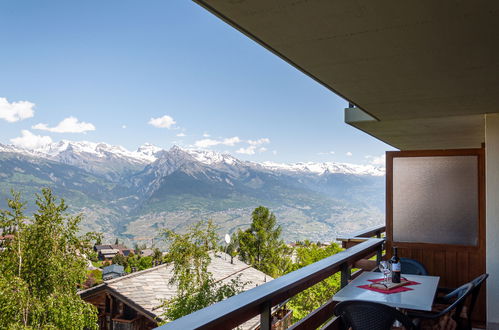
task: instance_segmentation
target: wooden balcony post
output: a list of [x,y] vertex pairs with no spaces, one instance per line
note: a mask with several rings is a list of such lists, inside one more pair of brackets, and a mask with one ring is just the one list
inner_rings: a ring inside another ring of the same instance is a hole
[[345,287],[348,283],[350,279],[351,275],[350,268],[348,264],[347,263],[343,263],[340,268],[341,274],[341,288]]
[[262,307],[262,311],[260,315],[260,329],[263,330],[270,330],[272,325],[272,321],[271,308],[270,302],[265,302]]
[[383,246],[380,246],[377,251],[376,256],[376,262],[379,266],[380,261],[381,263],[382,257]]

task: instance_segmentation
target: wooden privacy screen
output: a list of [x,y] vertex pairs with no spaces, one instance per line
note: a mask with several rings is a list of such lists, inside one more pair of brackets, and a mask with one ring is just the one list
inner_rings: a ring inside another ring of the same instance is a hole
[[[453,150],[404,151],[386,153],[386,241],[387,256],[391,257],[393,246],[398,247],[399,256],[415,259],[424,264],[431,275],[440,276],[439,286],[454,288],[471,280],[485,271],[485,168],[484,149],[461,149]],[[482,288],[473,318],[476,322],[485,323],[485,287]]]

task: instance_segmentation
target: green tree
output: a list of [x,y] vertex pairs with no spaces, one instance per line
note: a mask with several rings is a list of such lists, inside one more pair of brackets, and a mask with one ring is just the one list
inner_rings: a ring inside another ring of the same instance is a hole
[[239,242],[238,238],[237,233],[233,233],[231,236],[231,239],[229,244],[227,244],[225,252],[231,257],[231,263],[233,263],[233,260],[237,255],[239,247]]
[[93,246],[96,245],[100,245],[102,241],[103,237],[103,234],[99,232],[87,232],[86,234],[81,237],[81,240],[84,245],[86,249],[87,257],[92,261],[97,262],[98,260],[98,254],[97,252],[93,250]]
[[163,259],[163,255],[161,251],[157,248],[156,247],[153,251],[153,255],[152,257],[153,261],[162,261]]
[[240,278],[233,279],[227,283],[216,282],[210,272],[208,272],[208,267],[211,261],[210,252],[216,250],[219,239],[216,233],[216,228],[212,221],[205,222],[201,221],[193,226],[184,234],[180,234],[170,230],[164,230],[163,235],[169,247],[167,255],[165,257],[166,261],[172,263],[174,276],[172,278],[171,283],[177,285],[177,295],[172,299],[164,302],[165,311],[164,318],[168,320],[173,320],[215,303],[242,291],[245,284],[241,282]]
[[138,261],[138,265],[137,270],[139,271],[147,269],[152,267],[153,263],[153,259],[152,256],[147,256],[145,257],[141,257]]
[[153,265],[153,257],[151,256],[143,257],[139,255],[134,254],[130,254],[127,258],[126,256],[126,261],[124,266],[126,272],[132,272],[132,268],[135,268],[136,271],[139,271],[147,269],[152,267]]
[[[301,319],[325,303],[337,292],[340,287],[340,274],[335,274],[296,295],[288,302],[287,306],[293,310],[293,318],[295,322]],[[334,243],[328,246],[322,247],[308,241],[303,244],[295,248],[295,261],[292,265],[289,271],[293,271],[313,263],[342,251],[341,247]]]
[[280,225],[277,225],[277,221],[275,215],[269,211],[267,207],[260,206],[253,211],[252,216],[252,222],[249,228],[245,231],[239,230],[237,236],[239,255],[243,261],[249,264],[267,274],[274,277],[284,274],[288,269],[291,263],[290,256],[291,251],[280,237],[282,230]]
[[143,250],[147,249],[147,248],[146,244],[138,245],[140,244],[136,243],[134,245],[134,250],[135,254],[140,256],[142,251]]
[[86,278],[85,242],[77,235],[81,216],[71,216],[66,213],[67,207],[63,200],[57,201],[49,189],[43,189],[41,195],[37,195],[36,203],[39,209],[31,219],[24,215],[25,203],[21,202],[20,193],[13,193],[13,197],[8,200],[8,210],[0,210],[0,228],[3,233],[9,232],[15,236],[4,245],[4,250],[0,252],[0,329],[97,329],[97,311],[95,307],[83,301],[77,294],[77,288],[82,286]]
[[82,236],[82,240],[86,243],[87,243],[89,247],[93,247],[93,245],[101,245],[103,237],[103,233],[97,232],[87,232],[86,234]]
[[128,264],[128,261],[126,257],[120,253],[117,253],[112,259],[112,263],[115,264],[121,265],[125,268],[127,268]]

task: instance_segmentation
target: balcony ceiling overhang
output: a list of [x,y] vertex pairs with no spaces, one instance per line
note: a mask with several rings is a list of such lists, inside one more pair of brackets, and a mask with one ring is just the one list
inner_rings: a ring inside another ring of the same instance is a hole
[[455,148],[479,147],[484,137],[483,114],[499,112],[499,1],[439,1],[429,0],[410,2],[386,1],[288,0],[194,0],[201,5],[323,85],[346,99],[371,116],[375,120],[348,123],[400,149]]

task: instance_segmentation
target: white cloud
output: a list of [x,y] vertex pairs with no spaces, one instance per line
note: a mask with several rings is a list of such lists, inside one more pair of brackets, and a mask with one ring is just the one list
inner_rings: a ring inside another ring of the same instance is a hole
[[[244,148],[242,147],[235,151],[236,153],[240,154],[253,155],[255,154],[257,150],[257,146],[255,145],[249,145],[248,147]],[[268,149],[264,147],[260,147],[258,150],[259,153],[266,152],[267,150]],[[275,150],[274,152],[273,151],[274,155],[276,154]]]
[[246,148],[241,148],[237,150],[236,149],[236,153],[241,154],[252,155],[256,154],[255,153],[256,146],[252,145],[251,145]]
[[176,124],[176,121],[171,117],[167,115],[164,115],[164,116],[156,118],[151,118],[149,122],[147,123],[155,127],[160,128],[168,128],[168,129],[172,128],[172,126]]
[[206,138],[210,137],[211,135],[207,133],[203,133],[203,135],[202,136]]
[[194,143],[195,146],[201,148],[207,148],[218,145],[234,146],[236,144],[241,142],[240,138],[236,136],[230,138],[226,138],[222,140],[209,139],[205,139],[199,140]]
[[261,139],[253,140],[248,140],[248,143],[251,145],[257,145],[266,144],[270,143],[270,139],[266,138],[259,138]]
[[52,139],[48,136],[44,136],[36,135],[27,130],[22,130],[20,135],[22,136],[10,139],[11,143],[17,146],[22,147],[28,149],[35,149],[46,145],[52,143]]
[[187,135],[184,133],[179,133],[175,135],[178,137],[184,137]]
[[379,156],[374,156],[368,155],[364,157],[368,159],[369,159],[369,163],[372,165],[378,166],[382,166],[384,167],[386,165],[385,154],[383,154]]
[[273,155],[276,155],[277,153],[276,149],[275,151],[274,149],[272,152]]
[[[257,150],[257,146],[270,143],[270,139],[266,138],[258,138],[260,139],[252,140],[247,140],[247,143],[250,145],[246,148],[242,147],[235,151],[236,153],[240,154],[253,155],[255,154]],[[260,147],[257,151],[261,153],[267,151],[267,148],[263,147]],[[275,156],[275,151],[274,154]]]
[[198,147],[203,148],[207,148],[213,146],[215,146],[221,144],[221,141],[210,139],[202,139],[204,140],[199,140],[194,143],[195,146]]
[[230,146],[234,146],[236,144],[241,142],[240,138],[236,136],[235,137],[227,138],[223,140],[222,144],[225,145]]
[[352,152],[346,152],[346,156],[350,156],[349,157],[353,155]]
[[5,120],[8,122],[14,122],[25,119],[30,118],[34,116],[34,110],[35,104],[27,101],[21,101],[9,103],[6,98],[0,98],[0,118]]
[[125,129],[127,128],[127,125],[122,125],[122,128]]
[[79,121],[76,117],[72,117],[65,118],[54,127],[50,127],[46,124],[42,123],[32,126],[33,129],[42,130],[57,133],[84,133],[88,131],[94,131],[95,127],[93,124]]
[[329,151],[327,152],[322,152],[316,153],[319,155],[334,155],[335,153],[335,151]]

